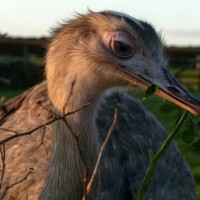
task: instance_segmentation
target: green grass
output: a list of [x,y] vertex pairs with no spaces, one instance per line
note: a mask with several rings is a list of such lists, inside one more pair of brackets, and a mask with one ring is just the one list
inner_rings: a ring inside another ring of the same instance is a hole
[[[143,103],[157,118],[163,125],[168,132],[171,132],[173,128],[178,115],[177,113],[177,109],[175,109],[171,112],[162,112],[160,111],[161,107],[165,102],[163,99],[153,96],[144,101],[143,102]],[[200,198],[200,149],[196,148],[184,143],[182,139],[181,138],[181,134],[180,132],[176,138],[176,141],[177,145],[189,164],[191,166],[194,177],[195,178],[198,195]],[[13,89],[9,88],[1,89],[0,87],[0,95],[5,95],[7,100],[8,99],[19,94],[24,90],[20,89]],[[136,98],[142,99],[144,93],[136,93],[138,94],[133,95],[138,97]],[[197,92],[193,92],[194,96],[199,97],[200,97],[200,92],[195,91]]]
[[188,68],[180,71],[180,69],[174,68],[172,69],[173,73],[177,75],[177,77],[182,84],[186,86],[187,86],[188,89],[195,90],[199,90],[200,86],[200,71],[192,68]]
[[5,100],[9,100],[11,98],[20,94],[25,90],[21,89],[15,89],[8,87],[4,88],[0,88],[0,96],[3,96],[7,99]]

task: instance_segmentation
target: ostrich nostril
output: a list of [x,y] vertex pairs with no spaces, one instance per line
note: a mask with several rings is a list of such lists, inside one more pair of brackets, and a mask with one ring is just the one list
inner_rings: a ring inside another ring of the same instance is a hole
[[174,87],[169,86],[169,87],[166,88],[171,92],[175,94],[178,94],[179,93],[180,95],[181,91],[180,90]]

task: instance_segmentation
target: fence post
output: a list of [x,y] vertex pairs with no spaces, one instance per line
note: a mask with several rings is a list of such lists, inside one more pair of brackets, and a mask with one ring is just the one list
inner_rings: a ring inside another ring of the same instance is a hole
[[200,55],[197,55],[196,58],[196,67],[198,79],[198,90],[200,90]]

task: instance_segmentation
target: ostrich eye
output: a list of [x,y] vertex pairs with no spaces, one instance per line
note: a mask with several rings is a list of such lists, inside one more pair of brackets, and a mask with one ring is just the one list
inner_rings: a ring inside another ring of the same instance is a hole
[[113,47],[112,49],[115,54],[119,57],[123,58],[127,58],[131,56],[132,56],[133,51],[131,46],[120,41],[114,41]]
[[134,49],[132,45],[132,41],[128,38],[123,35],[116,35],[112,37],[110,41],[110,48],[111,50],[117,57],[122,58],[127,58],[131,57],[134,53]]

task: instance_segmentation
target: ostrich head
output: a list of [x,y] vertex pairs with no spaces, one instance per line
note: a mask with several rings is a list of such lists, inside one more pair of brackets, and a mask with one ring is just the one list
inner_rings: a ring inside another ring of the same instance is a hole
[[70,21],[61,28],[57,30],[56,35],[50,45],[47,57],[46,73],[48,84],[50,98],[54,106],[61,112],[65,104],[74,104],[74,101],[80,101],[80,98],[74,99],[70,101],[70,97],[73,93],[74,88],[79,87],[79,93],[83,93],[85,101],[93,101],[108,88],[115,86],[134,86],[145,89],[154,84],[157,88],[156,93],[187,109],[195,114],[199,114],[200,110],[200,101],[191,96],[175,79],[167,69],[167,62],[163,52],[163,45],[159,36],[152,27],[152,26],[145,22],[137,20],[124,14],[110,11],[105,12],[91,12],[86,15],[81,15],[76,19]]
[[[200,101],[191,96],[175,79],[170,73],[167,68],[167,63],[163,51],[163,45],[159,36],[152,27],[148,23],[137,20],[124,14],[110,11],[104,12],[90,12],[85,15],[79,15],[76,19],[69,21],[58,30],[48,49],[46,61],[46,73],[48,90],[49,96],[57,114],[75,110],[89,102],[88,107],[70,116],[66,119],[72,129],[78,136],[81,151],[87,166],[89,176],[91,176],[99,150],[98,132],[95,121],[95,111],[99,99],[105,91],[113,87],[121,86],[136,87],[146,89],[153,83],[157,88],[156,93],[182,106],[195,114],[200,114]],[[80,199],[82,193],[76,191],[82,191],[83,167],[77,145],[63,121],[57,121],[55,124],[54,151],[53,149],[52,161],[45,185],[41,195],[42,199],[73,199]],[[92,187],[97,188],[98,180]],[[96,196],[93,193],[92,197]]]

